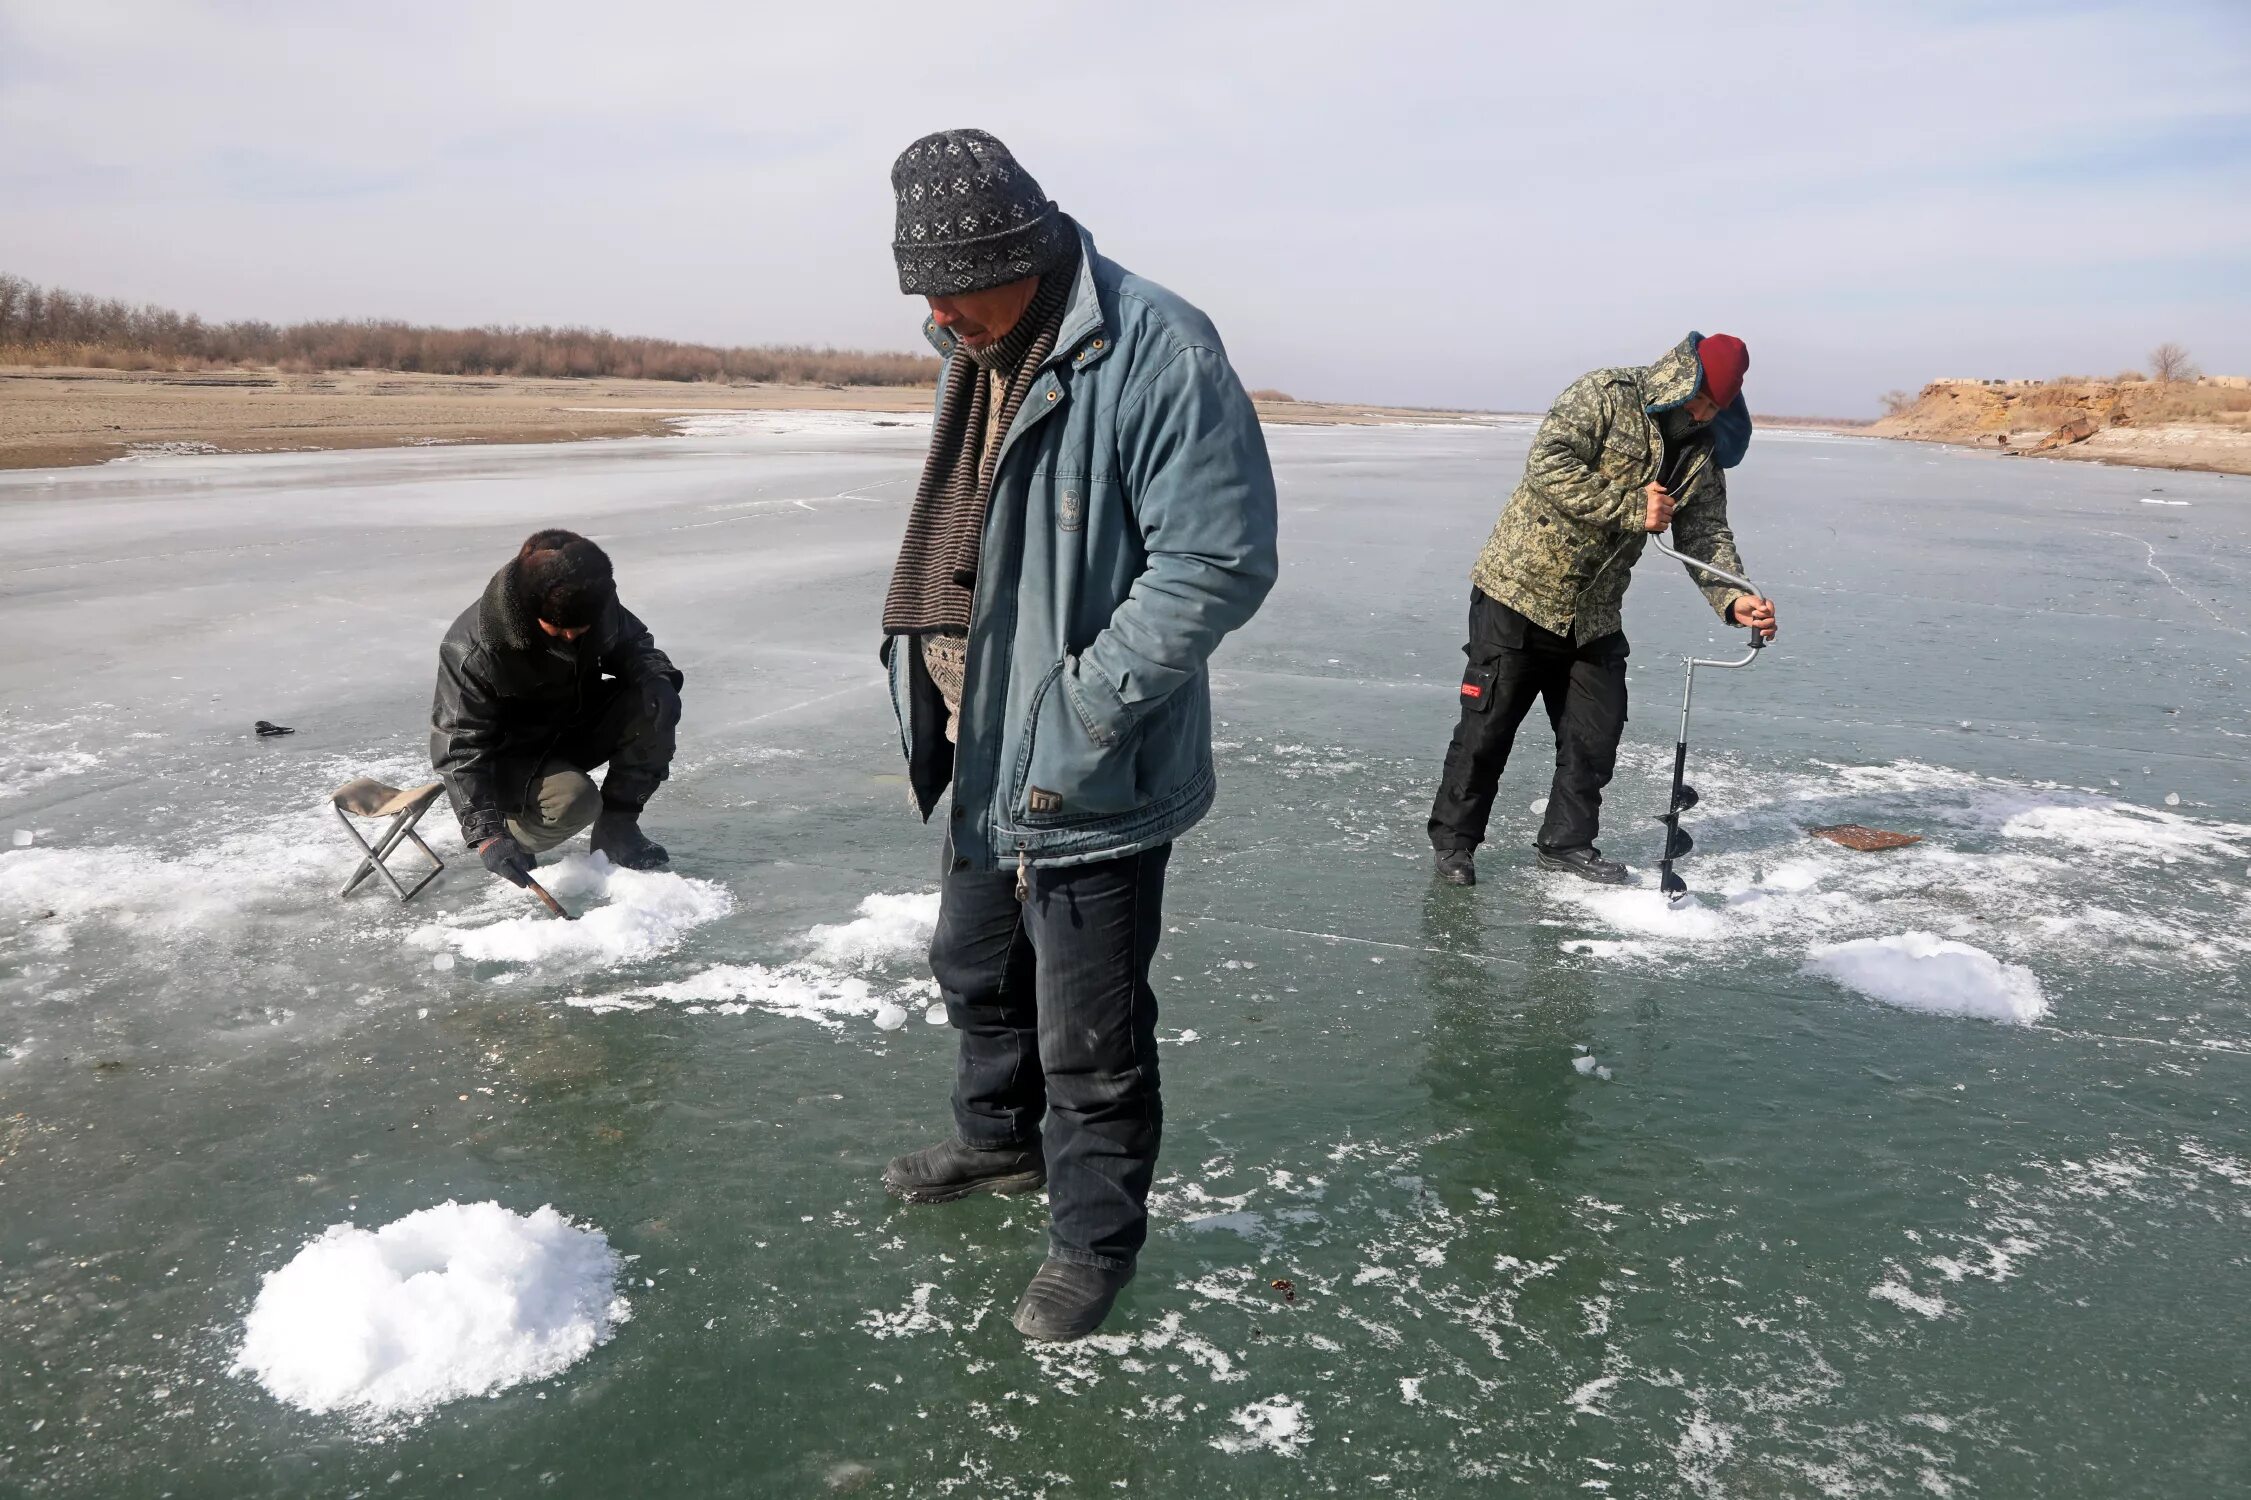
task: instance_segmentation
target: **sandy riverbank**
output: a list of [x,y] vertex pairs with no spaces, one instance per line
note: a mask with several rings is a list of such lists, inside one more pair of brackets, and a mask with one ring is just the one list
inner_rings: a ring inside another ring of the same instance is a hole
[[1939,381],[1925,387],[1912,404],[1866,428],[1868,435],[1984,448],[2013,454],[2100,463],[2233,474],[2251,474],[2251,394],[2240,390],[2136,381],[2063,381],[1994,387],[1966,381]]
[[[520,443],[668,434],[673,415],[734,410],[837,410],[926,413],[932,400],[929,388],[720,385],[646,380],[483,378],[358,371],[297,375],[269,371],[165,372],[0,368],[0,469],[95,464],[142,451],[260,452],[474,443]],[[1384,409],[1311,402],[1261,403],[1261,417],[1272,422],[1342,424],[1477,421],[1463,413]]]

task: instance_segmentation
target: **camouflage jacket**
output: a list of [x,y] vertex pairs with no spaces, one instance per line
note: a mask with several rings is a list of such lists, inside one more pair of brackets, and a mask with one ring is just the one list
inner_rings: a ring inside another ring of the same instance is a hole
[[[1622,601],[1647,538],[1645,486],[1657,479],[1666,454],[1657,416],[1690,400],[1702,381],[1693,332],[1653,365],[1595,370],[1577,380],[1556,400],[1534,437],[1524,471],[1471,575],[1476,588],[1546,629],[1587,642],[1622,629]],[[1741,396],[1711,424],[1711,460],[1697,465],[1685,484],[1677,485],[1671,546],[1735,572],[1744,572],[1727,520],[1724,469],[1740,461],[1751,434],[1748,413]],[[1744,591],[1690,570],[1690,575],[1722,618]]]

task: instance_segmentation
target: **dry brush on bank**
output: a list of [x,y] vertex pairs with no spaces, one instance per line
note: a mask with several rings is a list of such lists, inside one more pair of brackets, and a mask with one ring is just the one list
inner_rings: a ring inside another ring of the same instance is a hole
[[924,385],[934,381],[939,362],[929,355],[787,346],[726,348],[572,327],[491,327],[447,329],[386,320],[329,320],[281,325],[252,320],[216,323],[155,305],[136,305],[38,285],[0,272],[0,363],[158,371],[268,366],[291,372],[373,369],[449,375],[615,378],[718,382],[878,386]]

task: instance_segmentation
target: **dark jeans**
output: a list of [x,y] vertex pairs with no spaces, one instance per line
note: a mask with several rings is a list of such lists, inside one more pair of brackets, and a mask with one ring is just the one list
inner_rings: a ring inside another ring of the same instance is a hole
[[676,729],[681,710],[679,695],[665,682],[652,689],[615,679],[603,679],[591,691],[586,709],[538,753],[506,753],[500,761],[497,779],[503,811],[512,817],[538,813],[542,800],[540,781],[554,772],[556,761],[585,773],[609,765],[600,791],[604,800],[640,810],[667,778],[676,748]]
[[930,960],[960,1042],[953,1106],[958,1136],[967,1144],[989,1147],[1031,1144],[1043,1136],[1051,1220],[1050,1255],[1064,1261],[1119,1270],[1131,1266],[1147,1235],[1146,1199],[1152,1182],[1162,1123],[1155,1031],[1158,1007],[1147,978],[1162,930],[1163,889],[1170,845],[1118,859],[1030,872],[1030,900],[1015,900],[1016,873],[952,873],[950,851]]
[[1516,611],[1473,589],[1459,715],[1428,826],[1433,846],[1441,851],[1475,849],[1486,836],[1491,809],[1516,731],[1535,699],[1542,701],[1556,736],[1555,770],[1537,846],[1554,852],[1590,846],[1597,835],[1602,791],[1612,777],[1627,712],[1626,660],[1630,646],[1621,631],[1582,644],[1540,627]]

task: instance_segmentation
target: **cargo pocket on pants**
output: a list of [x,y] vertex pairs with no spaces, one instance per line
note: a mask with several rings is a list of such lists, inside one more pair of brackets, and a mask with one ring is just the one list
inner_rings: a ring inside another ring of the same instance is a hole
[[1471,666],[1466,669],[1460,689],[1460,701],[1464,711],[1484,712],[1488,709],[1495,691],[1497,676],[1497,668]]

